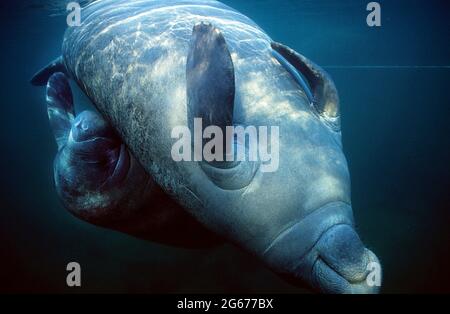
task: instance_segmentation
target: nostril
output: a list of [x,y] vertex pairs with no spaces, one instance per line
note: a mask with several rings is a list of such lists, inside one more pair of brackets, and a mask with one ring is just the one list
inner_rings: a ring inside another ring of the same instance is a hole
[[94,112],[90,111],[85,111],[78,115],[73,123],[72,132],[72,136],[75,141],[80,142],[94,140],[102,138],[107,139],[113,141],[117,141],[117,136],[113,128],[107,124],[107,122],[98,114]]
[[84,132],[85,131],[88,129],[88,123],[84,120],[82,120],[81,123],[81,128]]

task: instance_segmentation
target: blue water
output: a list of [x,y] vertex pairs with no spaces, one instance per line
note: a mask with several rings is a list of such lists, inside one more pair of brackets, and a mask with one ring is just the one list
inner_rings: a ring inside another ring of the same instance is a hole
[[[326,68],[335,80],[341,96],[343,140],[352,178],[352,199],[359,232],[363,240],[380,258],[384,267],[384,292],[450,292],[450,228],[449,184],[450,50],[450,6],[447,1],[400,0],[396,1],[382,1],[382,28],[369,28],[365,22],[367,1],[296,0],[228,0],[224,2],[251,17],[275,40],[287,44]],[[71,261],[78,261],[83,267],[83,285],[82,292],[305,292],[282,281],[245,253],[230,246],[204,251],[182,250],[134,239],[125,235],[95,227],[74,218],[63,209],[56,196],[52,179],[52,161],[57,150],[47,121],[43,89],[30,86],[27,81],[35,71],[58,55],[65,26],[65,15],[60,15],[63,2],[37,1],[0,3],[0,68],[2,72],[0,86],[1,113],[0,198],[0,291],[45,292],[74,292],[65,286],[66,264]]]

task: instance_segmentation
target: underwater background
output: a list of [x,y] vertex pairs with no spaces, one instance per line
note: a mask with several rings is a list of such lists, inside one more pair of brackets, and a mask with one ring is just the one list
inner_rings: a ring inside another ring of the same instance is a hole
[[[450,166],[449,120],[450,111],[450,3],[446,1],[401,0],[379,1],[382,9],[382,27],[369,28],[366,23],[368,1],[346,0],[224,0],[223,2],[249,16],[275,40],[290,46],[325,68],[334,78],[341,97],[343,143],[351,174],[353,207],[358,231],[364,243],[379,256],[384,268],[383,293],[450,292]],[[34,73],[60,54],[62,39],[66,26],[65,1],[30,1],[1,1],[0,6],[0,144],[0,292],[186,292],[195,293],[222,292],[227,293],[308,292],[290,285],[273,274],[252,257],[230,245],[208,250],[185,250],[143,241],[120,233],[90,225],[75,218],[65,211],[58,199],[54,188],[52,168],[56,147],[48,122],[43,88],[32,87],[28,81]],[[82,288],[66,287],[66,264],[72,261],[80,262],[82,269]],[[78,95],[75,99],[83,103],[82,97]]]

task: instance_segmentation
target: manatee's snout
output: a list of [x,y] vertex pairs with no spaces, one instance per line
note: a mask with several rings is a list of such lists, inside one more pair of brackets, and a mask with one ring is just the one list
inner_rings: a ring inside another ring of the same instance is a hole
[[96,141],[100,141],[105,143],[109,142],[111,147],[120,145],[120,141],[117,137],[112,127],[98,114],[92,111],[83,111],[74,119],[73,124],[71,130],[71,136],[73,140],[79,143],[83,142]]
[[349,204],[342,202],[331,202],[315,210],[279,235],[266,250],[263,258],[273,270],[296,285],[311,287],[318,292],[337,294],[363,294],[378,293],[381,285],[381,266],[376,256],[364,246],[353,226],[352,209]]
[[319,291],[330,293],[377,293],[379,290],[379,283],[381,272],[379,261],[375,254],[366,248],[351,225],[341,224],[332,227],[323,233],[313,250],[316,256],[312,267],[312,271],[311,275],[312,283]]

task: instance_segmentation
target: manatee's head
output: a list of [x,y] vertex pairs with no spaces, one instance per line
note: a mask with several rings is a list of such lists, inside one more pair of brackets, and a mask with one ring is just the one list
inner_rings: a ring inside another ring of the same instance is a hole
[[[304,90],[303,97],[286,98],[297,108],[290,118],[276,120],[268,118],[264,126],[268,127],[268,141],[264,143],[264,130],[258,129],[257,148],[272,153],[272,160],[249,161],[249,155],[253,146],[248,139],[243,141],[234,136],[229,146],[235,148],[234,152],[224,148],[224,160],[229,153],[235,156],[240,146],[244,146],[247,159],[243,161],[202,161],[195,166],[189,166],[189,190],[198,202],[197,216],[213,229],[258,256],[277,273],[299,284],[304,283],[318,291],[333,293],[377,293],[381,272],[377,257],[364,246],[355,230],[350,195],[350,177],[341,142],[339,104],[338,95],[333,81],[322,69],[294,51],[282,45],[273,43],[273,65],[279,73],[285,73]],[[228,132],[226,126],[236,125],[235,108],[237,93],[234,65],[224,38],[218,30],[207,24],[199,24],[194,29],[187,64],[188,119],[190,124],[194,118],[202,118],[204,131],[209,126],[219,126],[224,134]],[[282,110],[286,104],[272,103],[272,111]],[[270,127],[278,125],[278,131]],[[190,128],[194,132],[195,127],[191,124]]]

